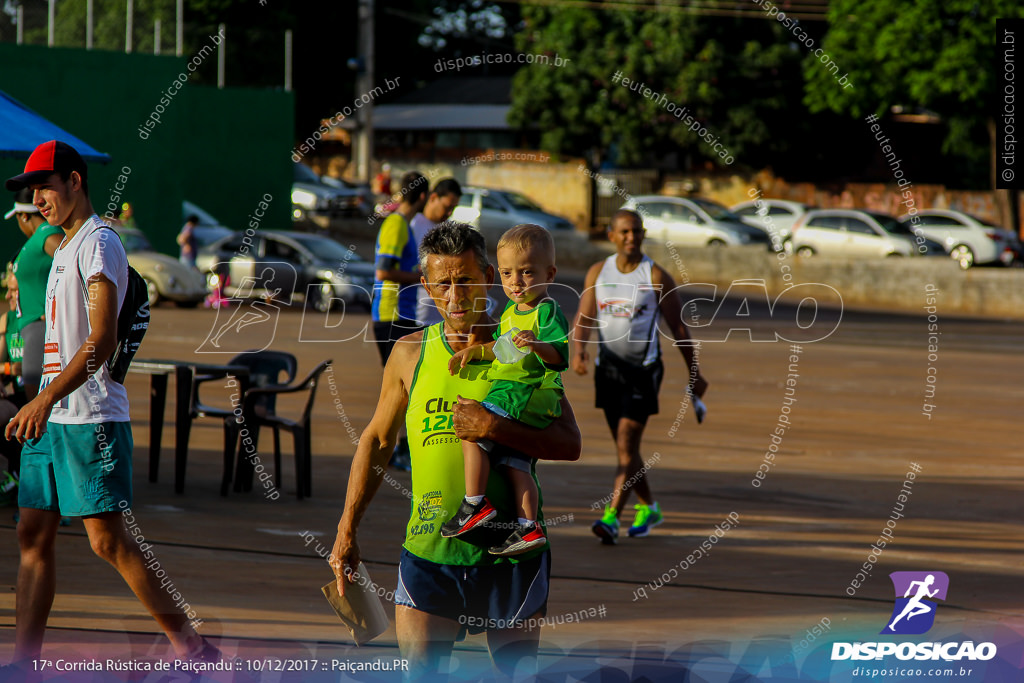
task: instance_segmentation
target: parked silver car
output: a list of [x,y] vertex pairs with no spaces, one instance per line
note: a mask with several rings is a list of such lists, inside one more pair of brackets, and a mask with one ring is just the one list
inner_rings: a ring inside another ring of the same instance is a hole
[[940,244],[928,239],[916,239],[914,233],[891,216],[875,212],[846,209],[817,209],[809,212],[795,224],[791,234],[793,252],[801,256],[811,256],[817,254],[829,256],[873,257],[902,256],[940,256],[945,254]]
[[216,286],[218,273],[213,270],[219,266],[230,278],[224,293],[233,296],[256,296],[277,290],[287,294],[298,293],[307,297],[307,304],[321,312],[329,311],[333,298],[368,308],[373,285],[374,265],[364,261],[354,252],[328,237],[306,233],[260,229],[252,234],[239,231],[199,250],[197,266],[208,278],[211,286]]
[[789,239],[794,223],[816,207],[799,202],[779,199],[760,199],[742,202],[731,207],[731,211],[747,222],[763,229],[770,233],[772,228],[776,229],[780,241],[785,242]]
[[768,234],[764,230],[747,224],[738,216],[716,202],[701,198],[684,198],[655,195],[645,195],[633,197],[619,208],[637,211],[642,217],[648,238],[690,247],[738,245],[758,245],[768,247],[770,242]]
[[1008,265],[1014,260],[1014,250],[1005,233],[999,228],[968,214],[956,211],[936,209],[927,209],[918,212],[916,225],[908,214],[898,219],[910,228],[915,228],[928,237],[941,243],[948,254],[965,270],[974,265],[1001,262]]
[[533,223],[551,230],[571,230],[575,227],[569,220],[561,216],[547,212],[525,196],[517,192],[470,186],[464,186],[459,203],[453,211],[452,220],[466,223],[478,229],[492,228],[505,229],[524,223]]

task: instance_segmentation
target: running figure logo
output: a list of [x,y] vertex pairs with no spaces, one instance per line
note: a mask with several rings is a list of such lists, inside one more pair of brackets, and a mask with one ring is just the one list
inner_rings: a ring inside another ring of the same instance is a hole
[[890,577],[893,583],[896,597],[895,604],[889,623],[880,634],[896,634],[913,635],[926,633],[933,625],[937,604],[926,598],[946,599],[949,582],[948,576],[943,572],[938,571],[920,572],[906,572],[891,572]]
[[[258,276],[244,276],[231,299],[238,306],[230,309],[219,308],[212,328],[195,353],[227,353],[236,354],[267,349],[274,340],[282,306],[290,305],[295,277],[295,269],[286,263],[273,263],[265,266]],[[280,286],[282,282],[288,284],[287,288]],[[254,298],[261,294],[262,298]]]

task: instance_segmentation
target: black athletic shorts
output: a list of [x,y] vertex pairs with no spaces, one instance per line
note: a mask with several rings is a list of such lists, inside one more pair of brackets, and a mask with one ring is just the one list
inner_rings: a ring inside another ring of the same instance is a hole
[[385,365],[398,339],[423,329],[415,320],[399,319],[394,321],[373,321],[373,328],[378,350],[381,357],[382,365]]
[[663,364],[660,358],[650,365],[639,366],[626,362],[615,356],[602,350],[599,355],[595,371],[595,405],[605,411],[606,420],[611,429],[615,430],[620,419],[625,417],[645,424],[649,416],[659,412],[658,396],[664,372]]
[[550,572],[550,549],[527,560],[479,566],[441,565],[419,557],[403,549],[399,569],[398,584],[395,594],[395,603],[456,621],[471,635],[492,629],[523,628],[529,625],[528,620],[538,615],[546,615]]

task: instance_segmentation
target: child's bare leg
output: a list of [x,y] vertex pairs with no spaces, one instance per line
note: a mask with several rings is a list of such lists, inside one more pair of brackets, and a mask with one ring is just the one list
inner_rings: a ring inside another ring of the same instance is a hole
[[536,483],[531,473],[507,466],[506,471],[513,488],[515,494],[519,517],[535,522],[537,517],[538,493]]
[[502,544],[489,549],[490,554],[502,556],[513,556],[520,555],[547,543],[547,539],[540,522],[537,518],[538,494],[537,487],[531,472],[520,470],[507,465],[503,470],[503,474],[513,486],[518,518],[510,534]]
[[497,515],[497,511],[485,496],[490,467],[487,453],[474,442],[462,441],[464,460],[466,494],[458,509],[441,527],[441,536],[445,538],[458,537],[484,524]]
[[490,469],[488,454],[475,443],[463,439],[462,448],[464,457],[465,479],[466,496],[484,496]]

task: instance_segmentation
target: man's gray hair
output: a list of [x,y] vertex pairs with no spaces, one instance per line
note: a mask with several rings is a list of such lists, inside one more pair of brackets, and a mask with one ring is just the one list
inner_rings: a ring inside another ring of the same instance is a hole
[[487,257],[485,240],[479,231],[467,224],[449,220],[439,224],[428,232],[424,237],[419,248],[419,257],[421,272],[427,277],[426,271],[427,257],[432,255],[441,256],[458,256],[468,251],[472,251],[476,256],[481,272],[486,272],[489,265]]

